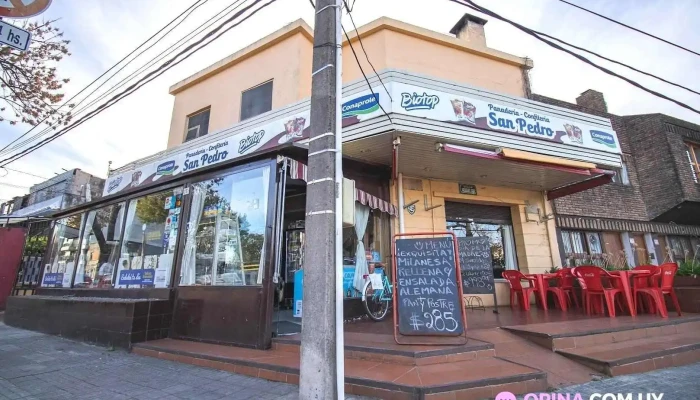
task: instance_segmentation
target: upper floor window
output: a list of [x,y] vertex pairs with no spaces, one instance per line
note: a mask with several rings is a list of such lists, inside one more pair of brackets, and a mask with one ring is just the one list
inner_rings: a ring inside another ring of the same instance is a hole
[[271,110],[272,106],[272,97],[273,81],[271,80],[262,84],[242,92],[241,109],[241,115],[240,120],[242,121],[253,117]]
[[692,144],[688,144],[688,149],[687,153],[693,174],[693,176],[695,183],[699,183],[700,179],[700,145]]
[[185,140],[185,142],[192,140],[205,135],[208,133],[208,129],[210,114],[210,109],[208,108],[198,112],[189,116],[187,122],[187,130]]
[[628,170],[626,165],[623,161],[621,168],[615,170],[616,173],[612,180],[615,183],[626,185],[630,185]]

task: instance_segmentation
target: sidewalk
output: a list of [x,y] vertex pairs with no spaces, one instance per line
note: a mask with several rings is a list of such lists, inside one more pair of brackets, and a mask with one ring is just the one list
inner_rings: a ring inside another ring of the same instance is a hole
[[[220,399],[298,399],[298,386],[259,379],[216,370],[135,355],[119,350],[110,350],[39,333],[13,328],[5,325],[0,321],[0,400],[31,399],[61,400],[106,399],[195,399],[199,400]],[[348,399],[360,400],[358,396],[347,396]]]

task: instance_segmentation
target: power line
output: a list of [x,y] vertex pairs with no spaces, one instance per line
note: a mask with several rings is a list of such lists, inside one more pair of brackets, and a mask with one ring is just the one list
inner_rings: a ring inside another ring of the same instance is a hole
[[569,5],[604,19],[642,34],[648,36],[675,47],[686,51],[696,55],[700,56],[700,53],[674,43],[667,40],[646,32],[603,15],[570,2],[565,0],[559,0],[562,2]]
[[22,186],[18,185],[11,184],[3,182],[0,182],[0,186],[4,186],[21,189],[29,189],[29,187]]
[[[348,12],[348,16],[349,16],[362,50],[365,56],[367,61],[371,67],[376,76],[379,78],[380,82],[384,88],[388,95],[393,104],[393,99],[389,91],[370,60],[367,53],[365,49],[360,35],[358,31],[357,32],[357,27],[355,23],[351,13],[352,9],[348,5],[347,0],[342,0]],[[349,37],[348,39],[349,45],[350,43]],[[354,7],[354,1],[353,3],[353,9]]]
[[[197,0],[197,2],[188,8],[172,20],[157,32],[150,37],[140,45],[124,57],[113,66],[98,77],[61,105],[58,109],[62,108],[72,100],[74,99],[103,77],[138,50],[168,27],[170,25],[191,9],[198,7],[197,4],[201,2],[201,0]],[[5,150],[11,145],[19,140],[31,132],[48,119],[48,116],[47,116],[23,134],[5,146],[0,151],[1,152]],[[165,35],[159,39],[161,40]]]
[[464,0],[467,4],[457,0],[448,0],[471,9],[493,17],[509,24],[545,43],[554,48],[565,52],[573,56],[587,64],[592,66],[610,75],[623,80],[634,86],[658,97],[672,102],[680,106],[696,113],[700,114],[700,111],[684,103],[669,97],[653,90],[649,89],[633,80],[612,71],[604,67],[598,65],[588,59],[561,46],[551,41],[540,36],[532,30],[478,5],[470,0]]
[[[178,45],[166,49],[140,67],[138,69],[122,79],[88,104],[78,109],[74,112],[74,116],[80,115],[91,106],[104,99],[135,78],[147,69],[188,43],[192,38],[217,22],[224,18],[232,12],[238,9],[242,0],[236,0],[196,29],[177,40]],[[52,129],[48,128],[43,131],[14,146],[10,151],[21,147],[29,143],[50,131]],[[0,151],[0,156],[9,153],[9,151]],[[214,19],[218,14],[218,18]],[[90,96],[89,94],[86,99]]]
[[0,167],[1,168],[10,171],[35,177],[42,179],[50,179],[41,176],[26,172],[10,168],[4,167]]
[[252,4],[246,7],[208,33],[196,42],[190,45],[185,49],[126,89],[115,96],[69,126],[36,144],[6,159],[0,160],[1,166],[4,166],[32,152],[59,137],[95,116],[118,102],[122,99],[130,95],[144,85],[155,79],[170,69],[177,65],[214,41],[230,30],[244,22],[251,17],[277,0],[270,0],[251,12],[241,20],[223,30],[215,37],[184,56],[184,59],[176,60],[182,55],[188,52],[205,41],[225,27],[229,23],[234,20],[257,4],[263,0],[254,0]]

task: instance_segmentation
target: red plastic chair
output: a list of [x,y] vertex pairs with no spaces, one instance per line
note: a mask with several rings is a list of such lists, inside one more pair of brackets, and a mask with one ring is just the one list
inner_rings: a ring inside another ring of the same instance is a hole
[[638,294],[646,294],[652,298],[660,315],[665,318],[668,316],[665,304],[664,295],[669,295],[679,316],[682,316],[679,303],[673,287],[674,278],[678,268],[677,264],[673,263],[665,263],[659,267],[656,275],[652,278],[653,286],[647,287],[634,288],[635,307],[638,299]]
[[[650,271],[651,276],[632,276],[633,288],[642,288],[655,287],[659,285],[655,282],[659,278],[654,276],[659,271],[659,267],[654,265],[641,265],[632,269],[635,270]],[[653,313],[655,312],[655,308],[653,304],[648,297],[645,297],[647,303],[643,303],[646,307],[649,312]],[[639,313],[640,309],[635,305],[635,307]]]
[[[622,289],[614,287],[604,287],[603,278],[607,278],[608,282],[612,282],[616,279],[621,279],[618,277],[610,274],[605,270],[596,266],[580,266],[575,268],[572,272],[579,281],[584,291],[584,302],[587,315],[591,315],[591,299],[595,296],[601,296],[607,306],[610,317],[615,317],[615,297],[619,294],[624,296]],[[617,299],[619,307],[623,309],[619,299]]]
[[[535,278],[529,277],[526,276],[519,271],[510,270],[502,272],[502,276],[508,281],[510,288],[510,298],[511,308],[514,308],[516,297],[517,297],[521,307],[522,308],[527,311],[530,309],[530,304],[529,299],[531,294],[537,292],[537,288],[534,287]],[[523,287],[521,281],[530,281],[530,287]]]
[[577,308],[579,307],[578,300],[573,290],[574,276],[571,268],[563,268],[557,272],[557,277],[553,279],[556,283],[556,286],[547,288],[547,292],[552,292],[557,300],[561,309],[566,310],[572,303],[572,299]]

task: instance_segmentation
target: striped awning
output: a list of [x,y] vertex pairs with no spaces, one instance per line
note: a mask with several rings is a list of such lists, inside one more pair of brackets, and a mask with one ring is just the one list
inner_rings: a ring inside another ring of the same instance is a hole
[[[387,201],[381,199],[357,188],[355,190],[355,200],[361,204],[369,207],[372,209],[387,213],[390,215],[394,216],[398,215],[398,208]],[[299,161],[288,158],[289,172],[291,178],[307,181],[308,168],[305,164]]]

